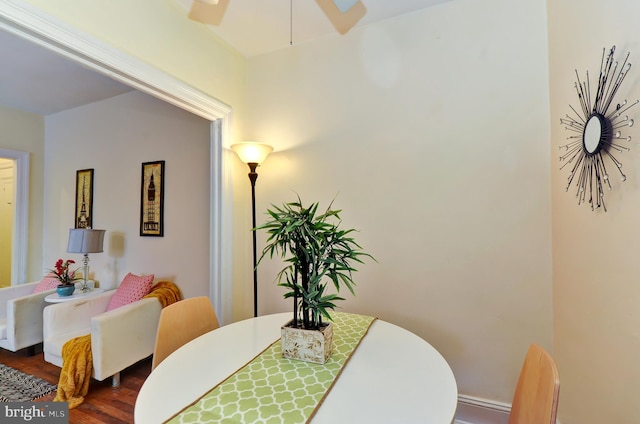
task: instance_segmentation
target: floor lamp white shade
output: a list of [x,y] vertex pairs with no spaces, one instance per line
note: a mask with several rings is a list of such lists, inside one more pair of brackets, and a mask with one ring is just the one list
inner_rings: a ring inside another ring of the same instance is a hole
[[87,282],[89,269],[88,264],[89,259],[88,254],[91,253],[98,253],[103,252],[103,243],[106,230],[86,229],[70,229],[67,251],[69,253],[80,253],[84,255],[83,264],[84,262],[84,268],[83,275],[84,283],[82,289],[84,291],[88,290]]
[[234,144],[229,147],[237,154],[244,163],[255,163],[259,164],[263,162],[269,154],[273,151],[273,147],[269,145],[257,142],[249,141]]

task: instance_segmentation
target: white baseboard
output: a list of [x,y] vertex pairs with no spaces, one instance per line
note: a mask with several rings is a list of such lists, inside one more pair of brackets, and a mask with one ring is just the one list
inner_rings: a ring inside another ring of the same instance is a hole
[[454,424],[507,424],[510,410],[510,405],[505,403],[464,395],[458,395],[458,404]]

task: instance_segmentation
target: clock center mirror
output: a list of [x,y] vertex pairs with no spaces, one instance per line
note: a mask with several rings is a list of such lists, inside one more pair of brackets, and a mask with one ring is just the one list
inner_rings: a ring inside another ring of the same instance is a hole
[[592,114],[589,118],[585,126],[583,137],[583,143],[585,151],[590,154],[594,153],[599,149],[602,137],[602,124],[601,117],[597,114]]

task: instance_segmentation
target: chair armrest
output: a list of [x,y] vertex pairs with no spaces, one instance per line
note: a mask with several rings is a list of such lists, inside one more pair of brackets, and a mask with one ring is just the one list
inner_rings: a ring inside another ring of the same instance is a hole
[[44,340],[54,337],[54,338],[66,333],[72,333],[84,329],[89,333],[91,324],[91,318],[102,313],[104,313],[115,290],[111,290],[106,292],[72,301],[54,304],[45,308],[43,314],[43,330]]
[[46,305],[44,298],[54,292],[50,290],[38,293],[30,294],[12,299],[5,302],[7,309],[7,342],[9,347],[14,351],[43,342],[43,310]]
[[[19,285],[0,288],[0,317],[7,317],[7,302],[18,297],[26,296],[32,293],[35,287],[39,282],[28,283]],[[48,295],[51,292],[47,292]]]
[[152,354],[154,347],[157,328],[162,307],[159,301],[153,297],[128,304],[95,316],[91,320],[92,351],[94,370],[94,378],[101,381],[115,374]]

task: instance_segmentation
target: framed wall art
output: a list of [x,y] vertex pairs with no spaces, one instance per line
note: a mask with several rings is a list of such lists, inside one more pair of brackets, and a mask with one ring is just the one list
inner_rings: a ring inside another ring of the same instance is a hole
[[75,228],[92,228],[93,214],[93,183],[94,169],[85,169],[76,171],[76,191],[75,214]]
[[162,237],[164,233],[163,214],[164,216],[164,196],[165,174],[165,161],[150,162],[142,163],[141,192],[140,234],[140,236],[153,236]]

